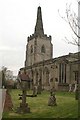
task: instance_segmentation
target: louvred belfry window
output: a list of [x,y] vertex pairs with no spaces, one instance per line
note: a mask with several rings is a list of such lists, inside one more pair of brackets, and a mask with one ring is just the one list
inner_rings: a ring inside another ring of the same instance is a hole
[[41,48],[41,53],[45,53],[45,46],[43,44]]
[[31,53],[33,53],[33,46],[31,44]]

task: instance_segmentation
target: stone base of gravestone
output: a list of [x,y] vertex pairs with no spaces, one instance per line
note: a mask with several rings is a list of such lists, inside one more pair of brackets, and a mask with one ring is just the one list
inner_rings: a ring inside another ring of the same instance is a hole
[[8,90],[7,89],[6,94],[5,100],[4,107],[3,111],[11,111],[13,107],[13,105],[12,101],[11,96]]
[[27,102],[24,106],[21,102],[20,104],[20,107],[17,108],[17,113],[25,113],[23,114],[28,113],[30,113],[30,107],[28,107],[28,103]]
[[57,106],[56,99],[56,97],[54,96],[50,96],[48,102],[48,106]]

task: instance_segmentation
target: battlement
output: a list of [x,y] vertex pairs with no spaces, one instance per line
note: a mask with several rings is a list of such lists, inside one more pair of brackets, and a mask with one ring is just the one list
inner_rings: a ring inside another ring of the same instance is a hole
[[47,36],[47,34],[44,34],[44,38],[48,40],[51,40],[52,39],[51,35]]
[[37,12],[37,16],[36,23],[35,27],[34,34],[33,34],[29,36],[28,36],[27,40],[28,42],[33,39],[36,38],[40,38],[48,40],[51,40],[51,36],[49,35],[48,37],[45,33],[44,35],[44,30],[43,25],[42,16],[41,7],[39,5]]
[[28,42],[34,38],[37,37],[33,34],[29,36],[28,35],[27,40]]
[[51,35],[47,36],[45,33],[43,36],[38,36],[34,34],[33,34],[29,36],[28,35],[27,40],[28,42],[33,39],[36,38],[40,37],[40,38],[48,40],[51,40],[52,39]]

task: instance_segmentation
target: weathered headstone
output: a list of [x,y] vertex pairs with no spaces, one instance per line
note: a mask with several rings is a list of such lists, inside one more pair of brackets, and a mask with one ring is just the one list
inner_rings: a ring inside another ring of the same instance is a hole
[[55,92],[54,86],[50,91],[50,96],[48,102],[48,106],[56,106],[57,105],[56,101]]
[[17,108],[17,112],[20,113],[30,113],[30,107],[29,107],[27,102],[26,104],[26,90],[23,90],[22,93],[22,98],[21,96],[22,103],[19,104],[21,105]]
[[48,102],[48,106],[57,106],[55,94],[53,96],[52,94],[49,98]]
[[17,112],[20,113],[30,113],[30,107],[29,107],[27,102],[26,104],[26,97],[27,93],[26,95],[28,89],[29,89],[28,83],[30,82],[30,79],[27,73],[26,74],[26,69],[23,70],[25,71],[21,74],[20,72],[18,76],[19,76],[20,88],[21,86],[22,94],[22,98],[21,96],[22,103],[19,104],[21,105],[17,108]]

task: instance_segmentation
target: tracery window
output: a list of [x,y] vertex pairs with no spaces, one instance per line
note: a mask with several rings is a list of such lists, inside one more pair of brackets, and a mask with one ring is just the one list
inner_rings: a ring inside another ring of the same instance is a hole
[[79,75],[79,72],[77,71],[75,71],[75,80],[78,84]]
[[60,63],[59,66],[59,83],[66,83],[66,64]]

